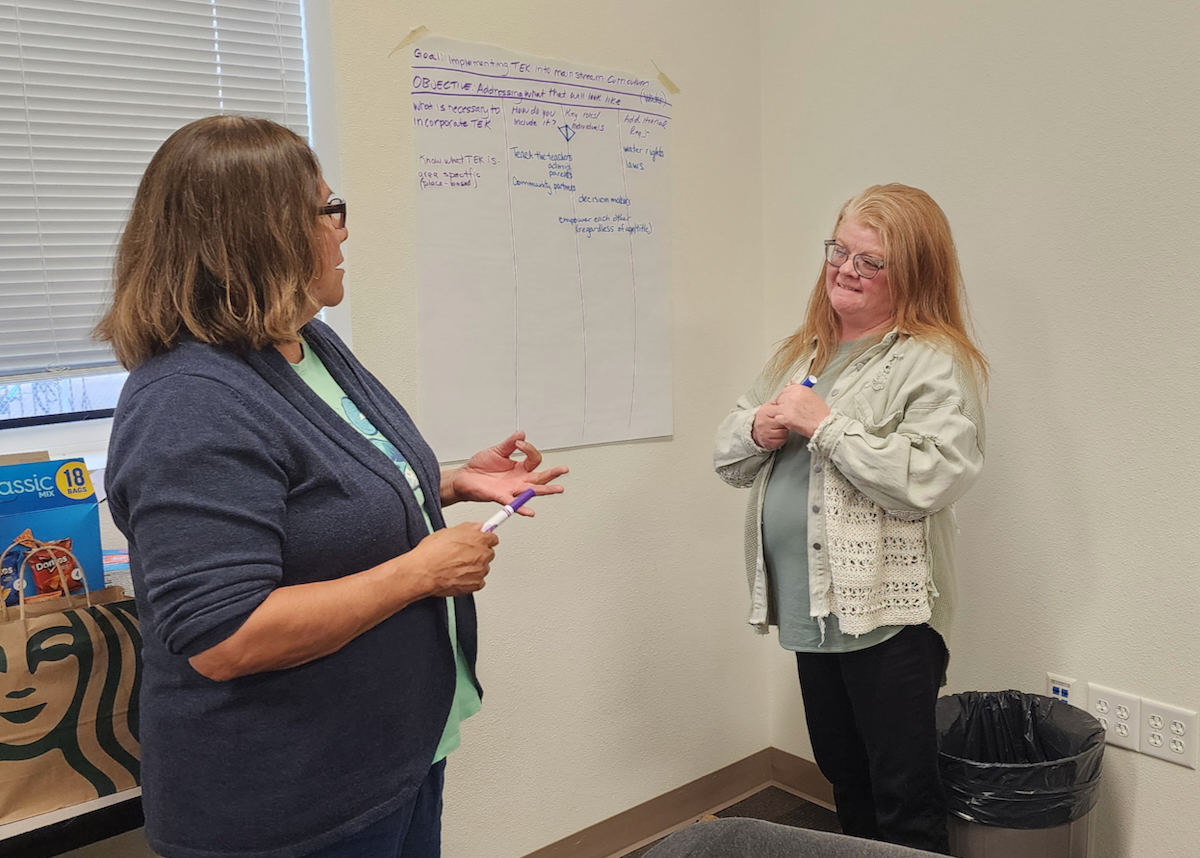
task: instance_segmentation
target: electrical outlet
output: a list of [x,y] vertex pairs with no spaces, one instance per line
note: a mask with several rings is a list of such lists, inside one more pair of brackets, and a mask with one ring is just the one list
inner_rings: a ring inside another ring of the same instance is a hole
[[1119,691],[1088,682],[1088,712],[1099,720],[1106,732],[1106,740],[1110,744],[1136,751],[1141,750],[1140,739],[1141,727],[1141,699]]
[[1077,680],[1053,673],[1047,672],[1047,696],[1078,707],[1080,702],[1071,695]]
[[1141,717],[1139,750],[1143,753],[1194,769],[1197,768],[1197,713],[1143,697],[1141,704]]

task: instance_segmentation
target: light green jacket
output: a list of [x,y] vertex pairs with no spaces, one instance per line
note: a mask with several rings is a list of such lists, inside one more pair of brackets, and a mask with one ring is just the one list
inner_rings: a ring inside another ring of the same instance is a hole
[[[971,372],[946,349],[891,332],[852,362],[835,381],[828,403],[832,411],[817,429],[807,448],[812,452],[808,521],[810,597],[813,617],[836,613],[842,629],[858,635],[880,625],[928,622],[945,637],[948,633],[954,600],[954,504],[977,479],[984,461],[984,422],[979,390]],[[783,385],[771,385],[764,373],[722,422],[717,433],[714,463],[718,475],[732,486],[752,488],[746,519],[746,566],[751,595],[750,623],[761,633],[776,619],[770,604],[762,546],[762,503],[775,454],[756,445],[751,436],[756,409],[776,396]],[[922,599],[887,597],[904,589],[905,575],[918,578]],[[809,374],[812,354],[802,357],[788,378],[797,381]],[[864,596],[856,575],[875,579],[874,595]],[[897,540],[907,546],[907,552],[890,551]]]

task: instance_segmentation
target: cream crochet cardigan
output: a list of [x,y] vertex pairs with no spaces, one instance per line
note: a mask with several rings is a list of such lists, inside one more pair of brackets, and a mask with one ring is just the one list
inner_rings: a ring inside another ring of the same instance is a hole
[[921,624],[930,620],[933,602],[938,594],[933,578],[923,518],[911,519],[888,513],[857,489],[833,467],[825,469],[824,506],[826,521],[826,542],[831,573],[831,586],[823,592],[820,602],[812,607],[814,615],[822,619],[832,612],[838,616],[839,627],[845,634],[862,635],[880,626]]

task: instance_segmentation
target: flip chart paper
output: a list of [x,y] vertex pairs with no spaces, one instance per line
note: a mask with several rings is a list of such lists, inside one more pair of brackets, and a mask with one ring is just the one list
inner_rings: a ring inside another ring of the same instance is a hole
[[431,36],[407,47],[411,68],[417,213],[420,424],[441,461],[459,460],[521,428],[540,447],[555,448],[667,435],[672,433],[669,294],[670,133],[672,98],[655,78],[518,54],[496,47]]

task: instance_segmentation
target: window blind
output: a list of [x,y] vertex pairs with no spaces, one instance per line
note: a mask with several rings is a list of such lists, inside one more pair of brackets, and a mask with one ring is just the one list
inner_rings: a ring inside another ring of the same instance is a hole
[[309,116],[301,0],[0,0],[0,380],[105,370],[116,365],[109,349],[91,340],[91,330],[103,312],[109,295],[113,254],[141,174],[156,148],[179,126],[206,115],[236,113],[272,118],[309,139]]

